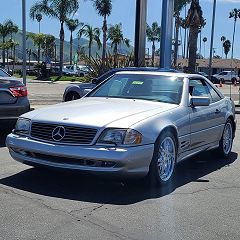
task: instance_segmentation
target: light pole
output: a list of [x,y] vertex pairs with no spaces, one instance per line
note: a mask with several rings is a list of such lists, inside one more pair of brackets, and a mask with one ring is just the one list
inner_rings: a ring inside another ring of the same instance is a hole
[[146,32],[147,12],[147,0],[136,0],[136,13],[135,32],[135,46],[134,51],[135,55],[134,66],[136,67],[145,65],[145,54],[146,36]]
[[213,49],[214,33],[215,23],[216,7],[216,0],[214,0],[213,7],[212,25],[211,36],[210,51],[209,66],[209,79],[211,79],[212,71],[212,63],[213,53]]
[[26,84],[26,0],[22,0],[22,34],[23,32],[22,41],[22,46],[23,44],[22,48],[23,56],[22,68],[22,72],[23,82],[25,86]]
[[163,68],[171,68],[171,64],[172,46],[172,36],[173,24],[174,4],[174,0],[163,0],[162,5],[162,15],[161,32],[162,38],[161,36],[160,55],[160,67]]

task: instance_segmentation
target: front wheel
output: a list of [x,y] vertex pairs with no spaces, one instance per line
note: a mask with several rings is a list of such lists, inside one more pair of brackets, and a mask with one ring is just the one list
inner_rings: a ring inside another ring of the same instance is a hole
[[80,97],[78,93],[74,92],[71,92],[67,94],[65,100],[65,102],[70,101],[76,100],[81,98]]
[[222,157],[227,158],[230,154],[232,149],[233,139],[233,124],[231,120],[229,119],[228,119],[224,127],[224,129],[222,137],[219,144],[218,152]]
[[177,151],[177,147],[176,140],[173,134],[172,133],[167,131],[167,132],[162,133],[159,138],[155,144],[155,148],[152,161],[150,165],[148,177],[148,181],[153,185],[164,185],[168,184],[172,180],[174,173],[176,163]]

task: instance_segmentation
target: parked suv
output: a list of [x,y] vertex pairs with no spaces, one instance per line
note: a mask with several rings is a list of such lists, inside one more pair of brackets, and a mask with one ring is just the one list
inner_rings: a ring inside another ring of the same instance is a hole
[[223,82],[223,83],[226,82],[230,82],[234,83],[235,81],[239,82],[239,76],[233,71],[224,71],[217,74],[215,74],[212,76],[219,80]]

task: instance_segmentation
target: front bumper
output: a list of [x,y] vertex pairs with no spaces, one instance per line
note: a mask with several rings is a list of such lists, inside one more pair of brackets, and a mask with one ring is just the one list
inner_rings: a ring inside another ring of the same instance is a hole
[[147,175],[152,158],[154,149],[154,144],[126,148],[120,147],[90,146],[83,146],[61,145],[33,140],[27,137],[18,136],[14,134],[9,134],[6,140],[6,144],[12,157],[18,161],[33,166],[43,166],[53,168],[69,170],[77,170],[90,173],[102,174],[107,176],[120,177],[142,177]]

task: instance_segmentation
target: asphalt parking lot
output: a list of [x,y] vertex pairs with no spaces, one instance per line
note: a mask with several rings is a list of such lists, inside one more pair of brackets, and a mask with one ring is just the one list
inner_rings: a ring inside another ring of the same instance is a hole
[[[1,137],[0,144],[0,239],[32,239],[131,239],[142,240],[149,239],[205,239],[240,239],[240,231],[239,227],[240,217],[240,180],[239,176],[240,168],[239,156],[240,152],[240,129],[238,125],[232,153],[228,161],[217,158],[213,152],[205,153],[186,161],[178,166],[175,180],[170,188],[150,188],[144,185],[142,181],[136,181],[126,184],[118,181],[74,174],[35,169],[16,162],[11,159],[5,146],[5,136]],[[240,120],[239,114],[237,115],[238,123]]]

